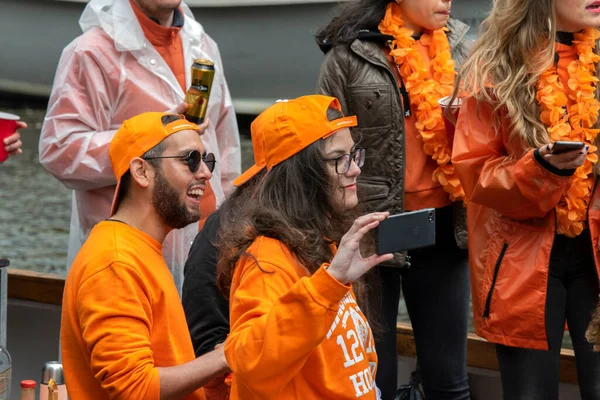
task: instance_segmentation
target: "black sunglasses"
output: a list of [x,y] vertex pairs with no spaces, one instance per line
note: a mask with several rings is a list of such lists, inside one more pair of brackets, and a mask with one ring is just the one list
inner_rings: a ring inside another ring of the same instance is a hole
[[350,154],[343,154],[335,158],[323,159],[325,161],[335,161],[335,167],[336,173],[342,175],[348,172],[352,161],[354,161],[360,169],[364,165],[366,150],[363,148],[358,148]]
[[204,162],[211,173],[213,172],[216,164],[216,160],[213,153],[205,153],[202,156],[198,150],[192,150],[188,155],[184,156],[162,156],[142,158],[145,160],[159,159],[168,158],[173,158],[185,160],[191,173],[196,173],[198,170],[201,162]]

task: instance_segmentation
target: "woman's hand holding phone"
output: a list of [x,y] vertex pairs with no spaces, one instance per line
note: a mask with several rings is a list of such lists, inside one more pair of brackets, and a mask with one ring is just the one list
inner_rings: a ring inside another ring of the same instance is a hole
[[583,146],[579,148],[575,148],[574,150],[569,150],[562,152],[553,152],[554,148],[560,142],[556,142],[556,144],[549,144],[539,148],[539,154],[548,162],[556,168],[566,170],[571,169],[575,169],[581,166],[585,160],[590,146]]
[[333,258],[328,269],[329,274],[344,285],[355,281],[376,265],[382,262],[390,260],[393,256],[392,254],[376,255],[376,254],[366,258],[363,258],[360,252],[360,243],[363,237],[371,230],[378,226],[380,222],[389,216],[389,212],[375,212],[357,218],[348,232],[342,238],[339,244],[337,253]]

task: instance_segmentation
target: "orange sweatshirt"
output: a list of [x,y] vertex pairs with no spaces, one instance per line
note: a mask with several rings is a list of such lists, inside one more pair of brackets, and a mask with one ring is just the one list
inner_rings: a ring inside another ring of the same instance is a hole
[[[186,83],[185,64],[181,37],[179,33],[181,26],[165,27],[154,21],[144,14],[135,3],[133,0],[130,0],[130,4],[143,31],[144,35],[157,51],[172,71],[183,91],[187,91]],[[205,191],[200,201],[201,219],[199,223],[199,228],[202,228],[207,218],[212,212],[216,210],[216,198],[208,180]],[[179,8],[175,10],[174,24],[184,24],[184,15],[182,10]]]
[[[439,183],[433,180],[433,173],[437,167],[437,163],[428,155],[423,151],[423,143],[416,127],[416,117],[414,107],[411,107],[412,111],[412,116],[404,118],[405,128],[406,158],[405,169],[405,211],[417,210],[425,208],[440,208],[451,204],[449,196],[443,189]],[[429,47],[422,44],[418,39],[415,44],[423,60],[426,67],[429,72],[431,60],[429,53]],[[394,69],[398,80],[400,78],[397,69]],[[392,63],[388,49],[388,57]],[[408,109],[407,105],[403,106]]]
[[[195,357],[183,309],[171,274],[162,256],[162,245],[146,234],[124,223],[115,221],[103,221],[95,226],[75,259],[67,277],[63,297],[61,332],[62,357],[66,384],[69,396],[73,400],[135,399],[158,400],[160,395],[160,379],[157,367],[173,366],[192,361]],[[200,388],[186,399],[204,399],[204,392]]]
[[257,261],[258,266],[252,257],[244,257],[238,264],[233,277],[230,302],[231,332],[225,344],[225,354],[233,373],[231,400],[274,399],[377,399],[375,377],[377,366],[377,358],[372,333],[367,321],[357,304],[350,286],[343,285],[335,279],[322,267],[311,276],[286,247],[275,239],[259,236],[247,250]]

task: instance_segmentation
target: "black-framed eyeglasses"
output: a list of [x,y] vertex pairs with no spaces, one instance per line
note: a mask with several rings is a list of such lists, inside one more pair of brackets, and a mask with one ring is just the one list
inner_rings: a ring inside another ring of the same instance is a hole
[[358,148],[353,152],[349,154],[343,154],[335,158],[323,159],[325,161],[335,161],[335,167],[336,173],[341,175],[347,173],[351,165],[351,162],[354,161],[359,168],[363,166],[365,160],[366,150],[363,148]]
[[192,150],[188,155],[184,156],[167,156],[147,157],[142,159],[146,160],[157,159],[170,158],[181,159],[186,161],[189,169],[191,173],[196,173],[198,170],[201,162],[204,162],[211,173],[213,172],[216,164],[216,159],[214,153],[206,153],[202,155],[198,150]]

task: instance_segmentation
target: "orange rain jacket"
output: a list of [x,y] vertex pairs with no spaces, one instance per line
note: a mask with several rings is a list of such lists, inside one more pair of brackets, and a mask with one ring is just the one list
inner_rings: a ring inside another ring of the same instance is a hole
[[[476,100],[471,98],[463,102],[457,123],[452,160],[464,187],[468,199],[467,214],[473,310],[476,333],[491,342],[516,347],[547,350],[548,346],[545,325],[545,309],[550,255],[555,235],[555,208],[573,177],[558,170],[552,172],[541,165],[535,158],[534,149],[525,148],[519,139],[510,140],[509,121],[505,117],[498,134],[492,126],[492,107],[487,103],[480,104],[479,117]],[[598,246],[600,211],[600,196],[595,185],[588,213],[588,220],[597,268],[599,259]]]

